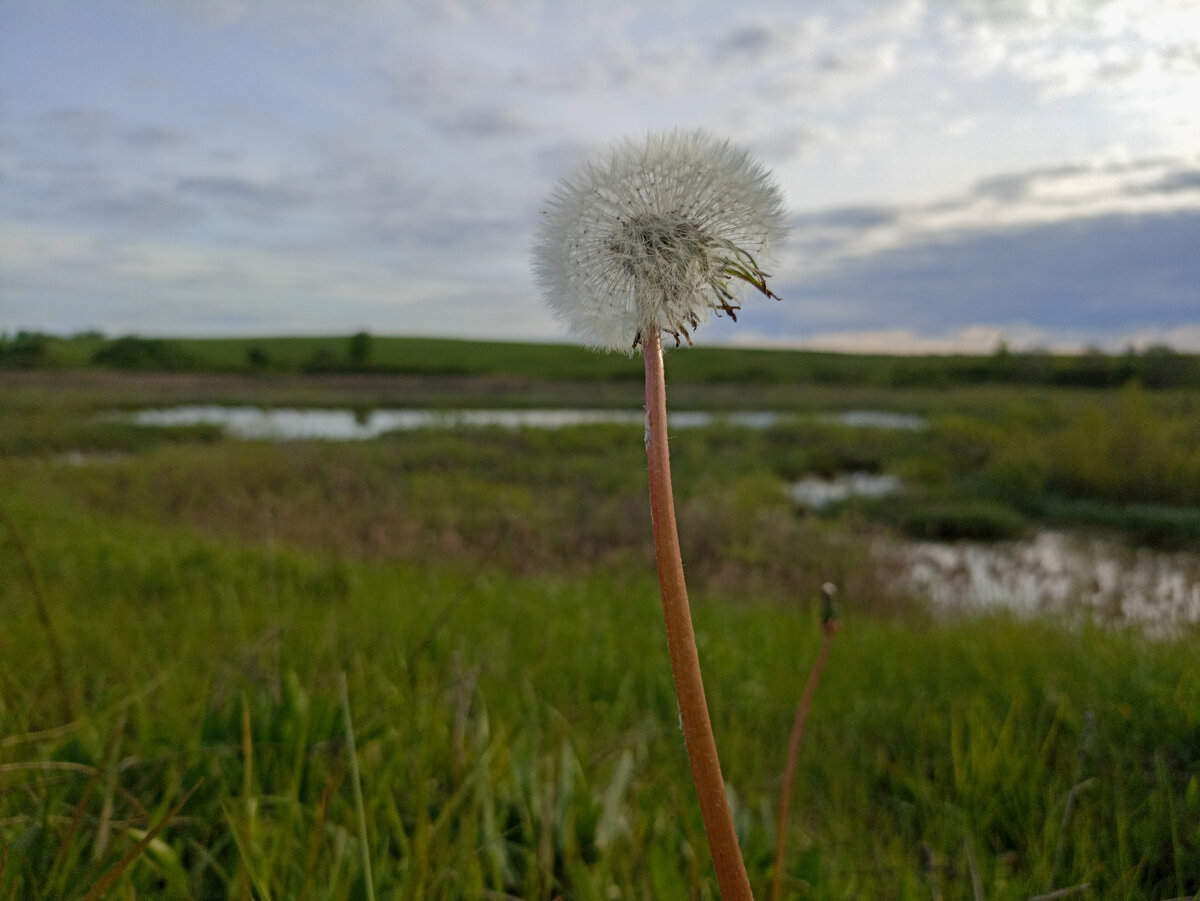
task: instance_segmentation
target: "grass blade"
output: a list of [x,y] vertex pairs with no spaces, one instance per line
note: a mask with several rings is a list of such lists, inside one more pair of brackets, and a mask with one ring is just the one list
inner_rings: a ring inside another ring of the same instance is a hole
[[82,901],[98,901],[112,886],[132,862],[141,855],[162,830],[171,822],[203,782],[202,780],[197,781],[178,803],[132,848],[95,883],[84,896]]
[[345,721],[347,745],[361,850],[364,870],[367,899],[371,901],[375,899],[367,829],[355,740],[349,701],[346,674],[342,671],[339,677],[339,688]]

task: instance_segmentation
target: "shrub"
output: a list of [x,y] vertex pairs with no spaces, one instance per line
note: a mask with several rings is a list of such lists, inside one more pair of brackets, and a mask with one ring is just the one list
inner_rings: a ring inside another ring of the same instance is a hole
[[251,368],[256,369],[266,369],[270,364],[270,357],[266,349],[260,345],[256,344],[247,349],[247,361]]
[[353,366],[359,368],[365,367],[371,357],[373,346],[371,335],[364,330],[351,336],[348,343],[348,359]]
[[301,365],[301,370],[306,373],[319,373],[335,371],[338,367],[338,361],[335,353],[332,348],[323,344],[317,347]]
[[14,338],[0,338],[0,368],[34,368],[44,365],[47,361],[49,340],[47,336],[38,332],[19,331]]
[[91,356],[91,363],[118,369],[141,371],[182,371],[196,368],[197,360],[177,343],[169,340],[144,338],[130,334],[105,343]]
[[1116,411],[1110,414],[1097,406],[1090,407],[1073,423],[1051,441],[1048,448],[1049,468],[1046,478],[1047,491],[1069,497],[1124,503],[1200,504],[1200,457],[1182,429],[1177,429],[1172,421],[1156,415],[1150,408],[1144,392],[1136,382],[1122,389]]
[[956,540],[1001,540],[1019,537],[1024,531],[1026,523],[1023,517],[1009,506],[993,501],[974,499],[947,499],[892,501],[881,508],[882,519],[889,521],[910,537],[925,540],[951,541]]

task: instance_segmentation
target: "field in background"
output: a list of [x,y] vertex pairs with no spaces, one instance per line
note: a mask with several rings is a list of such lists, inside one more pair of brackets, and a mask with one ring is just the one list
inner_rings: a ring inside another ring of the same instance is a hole
[[[110,898],[365,898],[361,813],[375,894],[382,898],[715,898],[677,724],[653,571],[639,427],[407,432],[360,443],[230,441],[212,427],[146,428],[110,414],[139,407],[203,402],[341,407],[640,406],[639,363],[568,348],[371,339],[363,372],[350,372],[348,339],[264,340],[260,371],[247,365],[255,342],[171,342],[194,360],[175,372],[69,367],[107,346],[99,337],[60,343],[35,367],[0,374],[0,840],[5,846],[0,898],[77,897],[140,848]],[[993,617],[936,619],[866,563],[874,535],[998,538],[1063,524],[1191,553],[1200,548],[1200,402],[1194,389],[1019,384],[961,377],[948,360],[938,376],[899,386],[892,359],[694,349],[668,356],[671,404],[695,409],[769,409],[795,412],[767,430],[716,426],[672,436],[680,525],[716,731],[753,882],[766,898],[786,735],[819,635],[814,604],[821,581],[838,582],[843,623],[805,738],[789,842],[788,883],[792,898],[1023,898],[1088,884],[1073,897],[1163,901],[1200,890],[1200,676],[1194,635],[1155,643],[1136,634]],[[893,473],[907,486],[903,500],[855,501],[823,512],[798,511],[783,489],[802,475]],[[924,431],[856,429],[812,415],[850,408],[921,414]],[[346,673],[363,807],[358,809],[337,680]],[[299,373],[323,343],[334,349],[336,366]]]
[[[91,365],[137,371],[288,373],[376,372],[411,375],[504,377],[543,380],[640,380],[640,358],[594,353],[575,346],[379,336],[361,332],[351,336],[195,339],[170,339],[127,336],[112,339],[93,333],[67,338],[31,333],[0,337],[0,368],[58,368]],[[672,355],[672,383],[791,385],[798,383],[906,388],[1001,384],[1112,388],[1134,379],[1147,388],[1200,388],[1200,354],[1178,353],[1163,345],[1114,355],[1096,351],[1074,356],[1036,352],[1011,353],[1002,345],[991,355],[909,356],[861,355],[808,351],[697,347]]]

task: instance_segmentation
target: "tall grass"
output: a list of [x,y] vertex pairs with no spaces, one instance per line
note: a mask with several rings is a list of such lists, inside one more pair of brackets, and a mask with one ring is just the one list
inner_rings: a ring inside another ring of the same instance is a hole
[[[375,895],[382,898],[715,898],[688,785],[654,585],[644,565],[621,566],[619,554],[590,565],[526,569],[464,553],[376,559],[330,537],[299,541],[288,525],[334,486],[372,480],[372,455],[341,457],[334,449],[292,448],[304,466],[280,482],[267,451],[217,445],[76,471],[9,461],[0,472],[0,497],[35,565],[61,643],[75,719],[60,714],[59,683],[25,567],[10,537],[0,543],[0,713],[0,839],[7,848],[0,897],[80,897],[166,821],[117,879],[111,898],[365,898],[369,858]],[[798,771],[785,884],[793,897],[975,898],[1015,899],[1088,882],[1090,898],[1163,899],[1200,889],[1200,669],[1193,646],[995,618],[933,623],[916,616],[880,615],[869,583],[851,578],[837,650],[812,712]],[[820,641],[814,592],[770,599],[714,578],[697,594],[695,616],[737,827],[756,892],[766,896],[783,759],[799,689]],[[240,483],[234,464],[242,452],[272,502],[296,502],[251,529],[208,527],[186,512],[209,493]],[[363,804],[356,806],[339,680],[345,672]],[[392,475],[434,471],[437,453],[390,468]],[[461,471],[456,443],[444,438],[447,472]],[[474,503],[504,508],[514,498],[474,492]],[[493,462],[536,466],[510,447]]]
[[[98,415],[118,407],[175,400],[481,402],[498,383],[219,378],[5,373],[0,387],[0,721],[0,899],[82,897],[111,878],[110,898],[366,898],[369,877],[377,898],[715,898],[693,809],[655,589],[638,428],[596,427],[541,431],[415,432],[360,444],[224,442],[214,430],[151,431]],[[936,621],[895,601],[865,560],[865,541],[895,512],[853,506],[824,515],[797,512],[782,487],[808,472],[893,471],[910,487],[904,503],[951,533],[985,514],[1126,526],[1135,513],[1148,531],[1178,519],[1171,540],[1190,548],[1196,400],[1185,393],[1023,394],[997,389],[812,394],[803,402],[924,411],[927,431],[856,430],[802,416],[759,431],[724,426],[672,435],[681,539],[736,826],[756,893],[768,892],[787,739],[803,681],[821,641],[816,600],[821,581],[838,582],[844,627],[808,720],[786,844],[785,897],[1018,899],[1088,884],[1079,897],[1157,901],[1200,891],[1200,662],[1193,644],[995,618]],[[609,383],[582,398],[609,402]],[[542,388],[508,386],[527,401]]]

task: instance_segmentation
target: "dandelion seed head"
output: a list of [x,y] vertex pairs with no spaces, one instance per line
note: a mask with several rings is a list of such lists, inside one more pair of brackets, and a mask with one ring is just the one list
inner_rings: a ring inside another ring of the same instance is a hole
[[552,191],[535,244],[533,262],[536,279],[554,316],[569,329],[596,348],[631,352],[643,335],[655,331],[686,338],[715,312],[735,318],[741,296],[750,286],[771,297],[761,265],[784,235],[782,195],[769,173],[742,150],[703,131],[649,134],[643,141],[624,140],[579,168]]

